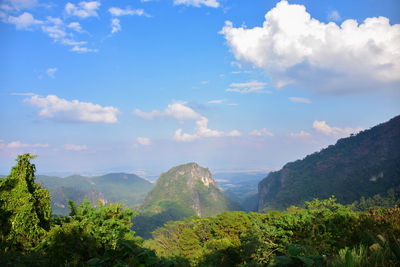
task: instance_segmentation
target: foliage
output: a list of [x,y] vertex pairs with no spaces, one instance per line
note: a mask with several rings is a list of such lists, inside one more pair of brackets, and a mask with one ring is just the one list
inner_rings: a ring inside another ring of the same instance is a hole
[[355,201],[352,205],[354,210],[359,211],[368,211],[372,208],[377,207],[382,207],[389,208],[397,206],[400,206],[400,186],[398,187],[389,189],[386,195],[382,197],[380,194],[377,194],[372,197],[368,198],[362,197],[359,201]]
[[51,217],[50,195],[48,191],[35,182],[35,166],[29,161],[35,157],[25,154],[17,157],[17,164],[13,167],[10,175],[5,179],[0,180],[0,204],[1,231],[0,266],[85,266],[89,265],[104,266],[174,266],[177,262],[169,260],[162,260],[156,257],[154,252],[141,247],[142,239],[134,236],[134,232],[130,229],[132,225],[131,220],[136,213],[129,209],[123,209],[121,204],[110,204],[105,206],[99,200],[98,207],[93,207],[88,199],[77,207],[73,201],[69,201],[70,216],[64,217]]
[[[305,203],[305,208],[292,207],[285,212],[270,212],[266,214],[235,212],[225,212],[213,217],[188,219],[184,221],[171,223],[153,232],[153,239],[145,241],[144,246],[156,251],[158,256],[166,258],[180,257],[188,260],[192,266],[265,266],[270,264],[276,266],[327,266],[338,266],[342,263],[350,260],[355,264],[367,262],[371,263],[375,257],[380,264],[374,266],[392,266],[397,258],[396,253],[399,242],[399,226],[400,214],[396,208],[373,211],[369,213],[357,213],[351,210],[352,206],[345,206],[337,203],[335,197],[324,200],[315,200]],[[368,237],[381,233],[385,233],[387,243],[380,245],[384,250],[365,250],[377,242]]]
[[0,248],[5,251],[31,250],[38,244],[49,228],[51,212],[50,203],[50,196],[47,190],[35,183],[35,165],[29,162],[36,157],[29,154],[19,155],[16,160],[17,164],[13,167],[9,176],[5,179],[0,180],[0,193],[1,243]]
[[133,225],[132,229],[134,230],[137,235],[145,239],[148,239],[152,237],[151,233],[158,228],[169,222],[174,221],[182,220],[189,217],[194,216],[193,210],[186,207],[183,207],[175,203],[171,203],[171,205],[165,208],[166,209],[159,213],[142,213],[134,217],[132,221]]
[[288,247],[288,254],[283,256],[276,256],[275,259],[275,263],[271,266],[284,266],[288,267],[291,266],[295,267],[300,266],[313,266],[317,267],[321,266],[325,266],[325,261],[327,260],[323,257],[318,255],[307,255],[308,250],[303,247],[303,246],[297,244],[293,244]]
[[[73,201],[69,201],[70,215],[62,217],[51,217],[50,198],[48,192],[35,182],[35,166],[30,163],[32,156],[25,154],[17,158],[17,163],[7,178],[0,180],[1,235],[0,266],[7,266],[350,266],[399,266],[400,258],[400,207],[375,207],[366,212],[355,212],[354,206],[338,204],[335,197],[307,202],[301,207],[292,206],[283,212],[273,211],[266,213],[223,212],[213,217],[201,217],[194,216],[181,221],[170,222],[152,232],[153,238],[145,241],[139,237],[135,237],[132,229],[132,218],[137,213],[129,209],[124,209],[121,204],[103,205],[100,201],[95,208],[87,199],[80,205],[76,205]],[[163,207],[171,207],[173,202],[162,202]]]

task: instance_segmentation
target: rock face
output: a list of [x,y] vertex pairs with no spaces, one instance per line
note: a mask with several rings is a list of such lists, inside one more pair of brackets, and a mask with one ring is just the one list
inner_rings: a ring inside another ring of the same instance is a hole
[[400,186],[400,115],[389,121],[350,137],[338,140],[336,144],[304,158],[287,164],[279,171],[271,173],[258,184],[258,211],[264,211],[276,209],[281,210],[293,205],[299,205],[314,198],[327,198],[335,194],[339,202],[348,203],[358,200],[363,196],[368,197],[378,194],[384,195],[390,189]]
[[141,207],[142,211],[146,211],[158,213],[166,210],[169,208],[179,208],[186,211],[189,209],[195,214],[201,217],[214,215],[226,210],[238,210],[241,208],[226,196],[215,182],[209,170],[200,166],[195,163],[189,163],[187,164],[174,167],[167,172],[161,174],[154,187],[147,196]]

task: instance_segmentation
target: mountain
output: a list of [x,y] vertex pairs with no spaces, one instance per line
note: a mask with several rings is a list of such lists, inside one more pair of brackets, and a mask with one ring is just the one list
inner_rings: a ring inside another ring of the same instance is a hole
[[179,207],[185,210],[190,210],[194,214],[203,217],[215,215],[223,211],[241,209],[238,205],[227,197],[216,183],[208,169],[201,167],[195,163],[189,163],[187,164],[174,167],[167,172],[161,174],[155,186],[148,194],[141,207],[142,211],[157,213],[164,211],[171,207]]
[[148,181],[133,174],[119,173],[112,173],[101,176],[91,177],[76,175],[63,178],[53,176],[37,175],[37,181],[50,191],[52,199],[52,206],[53,214],[61,215],[65,215],[69,213],[68,205],[66,199],[68,198],[80,204],[86,196],[95,206],[99,200],[105,204],[111,202],[117,202],[122,203],[128,207],[134,207],[139,205],[144,199],[146,195],[152,188],[153,184]]
[[400,186],[400,115],[389,121],[349,137],[338,140],[336,144],[304,158],[287,164],[279,171],[271,173],[258,184],[258,211],[276,210],[281,210],[292,205],[300,205],[304,202],[317,198],[323,199],[335,195],[340,203],[351,203],[363,197],[371,197],[377,194],[384,194],[390,189]]

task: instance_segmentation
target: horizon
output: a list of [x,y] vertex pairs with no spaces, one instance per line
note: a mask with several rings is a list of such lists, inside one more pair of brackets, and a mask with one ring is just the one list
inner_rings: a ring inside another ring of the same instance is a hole
[[0,173],[8,174],[17,155],[29,152],[39,156],[34,160],[38,174],[104,174],[116,172],[139,173],[153,177],[185,162],[195,162],[214,173],[241,171],[276,171],[285,164],[332,145],[339,139],[383,123],[400,114],[400,2],[395,0],[373,1],[275,1],[183,0],[158,1],[154,0],[115,1],[111,4],[104,1],[81,1],[3,0],[0,4],[1,58],[0,99]]

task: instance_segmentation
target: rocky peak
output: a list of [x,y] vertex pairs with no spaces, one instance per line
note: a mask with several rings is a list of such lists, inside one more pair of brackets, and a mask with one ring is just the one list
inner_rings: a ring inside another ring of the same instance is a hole
[[166,209],[165,203],[175,203],[174,206],[180,206],[190,208],[193,212],[199,216],[209,216],[225,210],[230,210],[236,207],[236,204],[226,197],[213,178],[209,170],[200,166],[196,163],[192,162],[174,167],[168,171],[161,174],[154,188],[148,195],[142,206],[142,210],[155,212],[159,212]]

